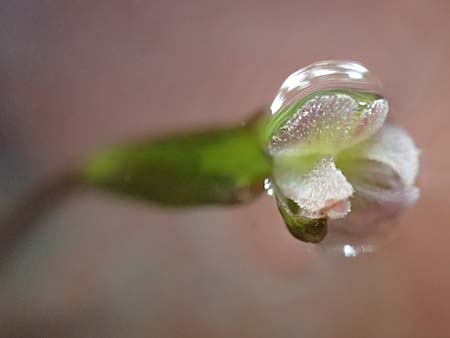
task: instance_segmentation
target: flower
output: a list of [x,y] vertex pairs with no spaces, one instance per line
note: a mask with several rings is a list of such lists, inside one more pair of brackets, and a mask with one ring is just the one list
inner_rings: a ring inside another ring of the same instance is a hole
[[[375,225],[393,217],[406,207],[415,202],[420,194],[415,182],[419,166],[419,151],[410,136],[400,127],[385,121],[390,107],[386,99],[372,91],[348,88],[350,77],[340,78],[341,83],[331,82],[330,77],[335,80],[336,74],[349,73],[349,67],[362,73],[360,79],[367,79],[367,69],[360,64],[347,61],[331,65],[334,72],[320,72],[321,84],[333,83],[337,88],[318,90],[291,101],[284,107],[280,106],[280,94],[274,102],[278,107],[266,130],[268,153],[272,156],[274,165],[272,183],[282,216],[293,236],[308,242],[319,242],[324,238],[329,224],[353,234],[372,234]],[[323,69],[323,63],[318,63],[293,74],[298,80],[298,74],[304,75],[305,71]],[[290,92],[296,87],[291,75],[279,91],[285,95],[286,82],[290,83]],[[342,64],[347,65],[342,72]],[[352,80],[351,86],[356,86]],[[339,88],[340,83],[344,88]]]
[[[319,61],[288,76],[271,105],[271,114],[268,118],[260,112],[248,122],[233,126],[182,132],[155,138],[146,138],[110,147],[94,154],[82,167],[80,176],[86,184],[122,195],[170,206],[181,207],[211,204],[237,204],[252,200],[262,192],[264,187],[275,194],[279,210],[289,230],[296,238],[309,242],[320,242],[330,229],[353,236],[369,236],[377,230],[377,224],[393,217],[419,197],[419,190],[415,185],[418,168],[419,152],[410,136],[401,128],[385,121],[389,110],[389,103],[380,93],[379,82],[365,66],[354,61]],[[358,253],[354,247],[346,246],[345,254],[352,255]]]

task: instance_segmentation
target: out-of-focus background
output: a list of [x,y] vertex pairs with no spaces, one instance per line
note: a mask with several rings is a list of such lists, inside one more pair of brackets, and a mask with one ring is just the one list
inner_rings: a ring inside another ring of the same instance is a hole
[[450,2],[444,1],[189,1],[146,1],[142,0],[58,1],[2,0],[0,6],[0,211],[26,192],[29,187],[100,146],[131,137],[194,126],[236,122],[245,119],[250,111],[270,103],[286,75],[316,60],[350,58],[366,63],[382,80],[395,120],[404,126],[422,149],[420,184],[423,192],[420,201],[403,216],[396,229],[396,237],[375,254],[354,259],[332,258],[292,238],[286,230],[272,200],[264,195],[251,205],[234,208],[207,207],[181,211],[165,210],[144,203],[120,200],[104,194],[88,193],[75,196],[40,221],[39,227],[20,243],[0,277],[0,337],[159,337],[409,337],[450,337],[450,210],[449,206],[450,78]]

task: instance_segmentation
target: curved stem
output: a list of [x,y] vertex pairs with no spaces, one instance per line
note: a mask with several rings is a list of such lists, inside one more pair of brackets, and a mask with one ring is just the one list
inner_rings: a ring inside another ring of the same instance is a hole
[[52,177],[41,183],[30,193],[3,215],[0,220],[0,267],[5,263],[10,255],[25,236],[29,233],[34,230],[38,219],[60,203],[65,198],[83,185],[83,181],[79,175],[73,172],[67,172],[56,176]]

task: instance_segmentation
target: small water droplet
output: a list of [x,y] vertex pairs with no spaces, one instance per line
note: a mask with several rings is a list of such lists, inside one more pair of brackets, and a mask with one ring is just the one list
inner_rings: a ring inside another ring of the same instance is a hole
[[274,190],[272,186],[272,183],[270,179],[266,178],[264,181],[264,188],[266,191],[267,195],[272,197],[274,194]]

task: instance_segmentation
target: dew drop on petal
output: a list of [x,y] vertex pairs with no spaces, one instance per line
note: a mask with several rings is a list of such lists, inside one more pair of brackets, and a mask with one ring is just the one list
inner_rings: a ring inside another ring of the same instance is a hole
[[313,149],[333,153],[343,148],[367,138],[376,132],[383,124],[389,109],[387,101],[379,95],[380,86],[379,82],[368,69],[361,64],[354,61],[345,60],[343,61],[325,61],[316,63],[301,69],[288,77],[281,87],[271,107],[272,116],[265,132],[265,137],[268,143],[268,153],[273,154],[285,151],[306,151]]
[[356,61],[350,60],[328,60],[314,63],[293,73],[284,81],[271,106],[271,113],[274,115],[293,102],[319,90],[341,88],[346,88],[366,91],[379,92],[381,88],[379,80],[362,64]]

